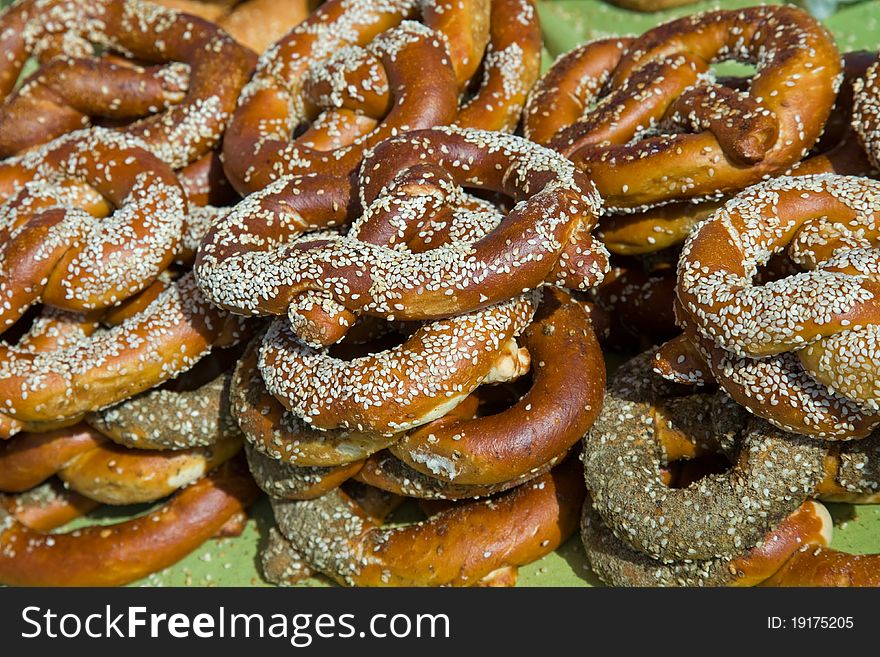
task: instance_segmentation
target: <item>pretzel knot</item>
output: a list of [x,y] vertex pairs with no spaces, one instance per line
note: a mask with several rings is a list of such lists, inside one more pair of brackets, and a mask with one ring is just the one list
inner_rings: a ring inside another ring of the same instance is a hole
[[[148,286],[172,261],[181,238],[187,206],[183,192],[172,170],[144,148],[141,141],[100,128],[68,135],[40,150],[42,156],[31,180],[0,208],[0,293],[5,301],[0,311],[0,325],[7,327],[17,321],[28,307],[40,301],[58,308],[77,311],[111,307]],[[98,218],[75,206],[79,193],[76,185],[88,185],[116,208],[108,217]]]
[[[679,323],[700,350],[717,381],[742,405],[780,427],[798,433],[833,439],[863,438],[880,420],[878,334],[880,327],[880,251],[877,247],[880,228],[880,184],[871,180],[826,174],[799,178],[782,177],[745,190],[694,231],[683,250],[678,271]],[[757,287],[751,282],[761,267],[787,247],[790,260],[800,268],[799,273]]]
[[[292,314],[297,335],[312,343],[328,342],[329,326],[346,312],[408,320],[443,318],[487,307],[548,283],[586,290],[600,280],[607,268],[607,251],[589,235],[602,204],[590,181],[559,155],[517,137],[475,130],[436,128],[389,139],[365,158],[358,181],[361,205],[370,216],[355,236],[329,234],[290,239],[321,221],[341,220],[350,201],[342,190],[315,196],[309,187],[321,183],[321,178],[284,179],[249,198],[213,228],[203,243],[194,267],[200,286],[211,301],[236,313],[258,315]],[[363,236],[367,225],[379,235],[393,235],[403,229],[402,239],[427,239],[433,218],[443,227],[462,204],[476,207],[456,190],[456,186],[501,193],[516,203],[506,216],[482,204],[482,212],[464,212],[474,225],[486,225],[489,218],[498,225],[473,240],[455,240],[415,252],[381,243],[384,238]],[[403,190],[398,183],[416,167],[423,190],[415,209],[394,196]],[[314,320],[302,311],[301,294],[319,292],[321,304],[312,298],[305,306],[319,310]],[[435,201],[453,197],[452,208]]]
[[855,83],[855,89],[853,119],[853,127],[857,134],[862,145],[869,155],[874,166],[880,169],[880,61],[876,63],[868,69],[866,76]]
[[[804,11],[790,7],[757,7],[740,10],[708,12],[666,23],[634,39],[606,40],[588,44],[563,57],[533,90],[526,112],[525,136],[559,150],[592,177],[610,210],[631,212],[676,200],[709,198],[736,191],[789,167],[802,158],[818,139],[833,104],[841,72],[840,56],[829,33]],[[756,65],[757,72],[744,92],[715,80],[710,68],[712,62],[734,60]]]
[[[261,56],[254,78],[246,85],[224,143],[227,173],[240,193],[255,192],[283,175],[311,173],[345,177],[354,171],[366,149],[399,132],[453,123],[460,111],[459,124],[493,130],[514,129],[528,89],[537,77],[541,42],[535,11],[529,0],[493,0],[461,0],[395,0],[378,4],[364,0],[330,0]],[[475,93],[469,90],[472,80],[480,83]],[[483,62],[482,80],[475,76]],[[411,20],[420,14],[422,22]]]
[[[161,159],[177,170],[201,157],[218,144],[230,118],[239,93],[253,69],[256,56],[216,26],[200,18],[136,0],[25,0],[8,9],[0,18],[1,43],[6,54],[0,66],[0,93],[8,97],[0,113],[0,155],[8,156],[88,124],[91,117],[130,122],[119,130],[142,139]],[[37,58],[42,66],[14,92],[16,81],[29,55]],[[94,55],[96,48],[107,51],[98,58]],[[145,62],[153,65],[141,66],[133,62]]]

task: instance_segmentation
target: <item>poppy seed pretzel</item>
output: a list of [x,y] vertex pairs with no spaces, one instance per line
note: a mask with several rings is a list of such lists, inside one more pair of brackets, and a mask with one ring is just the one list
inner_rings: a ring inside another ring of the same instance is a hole
[[[562,157],[517,137],[474,130],[437,128],[409,133],[384,142],[362,166],[360,186],[374,185],[374,176],[393,178],[396,171],[418,164],[433,164],[445,169],[458,182],[506,194],[518,203],[495,229],[474,243],[454,242],[420,253],[410,253],[350,238],[324,235],[318,238],[306,236],[291,243],[284,239],[320,221],[341,220],[350,199],[345,192],[327,191],[323,200],[292,192],[309,180],[284,182],[264,192],[271,200],[256,194],[212,228],[195,263],[199,284],[211,301],[240,314],[286,314],[298,295],[310,291],[323,293],[337,310],[341,305],[351,312],[400,319],[430,319],[468,312],[509,299],[548,281],[564,283],[571,268],[583,290],[600,281],[607,266],[607,253],[588,236],[602,205],[591,184]],[[385,161],[385,170],[375,169],[369,162]],[[315,206],[330,208],[331,212],[321,214]],[[244,268],[250,273],[245,280],[239,274]]]
[[[181,188],[171,169],[145,149],[143,142],[101,128],[69,134],[45,149],[34,177],[0,208],[0,292],[6,301],[0,311],[0,323],[5,329],[18,320],[27,308],[38,302],[75,311],[109,307],[138,292],[151,283],[172,261],[182,236],[187,205]],[[115,211],[100,219],[77,207],[68,195],[70,183],[88,185],[108,200]]]
[[142,516],[110,526],[93,525],[65,533],[49,533],[29,528],[4,509],[0,509],[0,582],[8,585],[29,586],[109,586],[129,583],[175,563],[220,531],[256,499],[258,492],[244,466],[231,460],[190,486],[180,491],[159,507]]
[[709,475],[683,489],[668,488],[661,473],[666,457],[655,423],[655,407],[664,400],[690,392],[667,381],[652,372],[653,353],[646,352],[620,368],[609,386],[600,416],[583,441],[583,458],[586,481],[595,509],[615,535],[639,551],[662,561],[699,560],[729,557],[754,544],[812,494],[825,475],[823,443],[779,431],[767,423],[747,416],[740,408],[727,403],[715,407],[712,421],[719,435],[729,432],[736,439],[730,457],[734,465],[727,472]]
[[[617,44],[619,62],[610,57],[596,72],[600,77],[575,87],[580,96],[580,107],[591,108],[567,128],[543,132],[540,141],[564,154],[593,179],[610,210],[633,212],[677,200],[707,199],[738,190],[788,168],[804,157],[819,137],[833,105],[841,74],[840,56],[827,30],[800,8],[775,6],[706,12],[668,22],[633,40]],[[745,93],[715,82],[710,71],[711,62],[733,59],[757,64],[757,71]],[[546,111],[546,97],[572,87],[552,86],[547,90],[539,83],[532,95],[536,100],[526,124],[557,120],[553,112]],[[569,71],[579,81],[583,71],[574,58],[561,59],[562,73],[550,74],[550,86]],[[596,47],[615,48],[614,43],[602,42]],[[579,53],[592,52],[588,45]]]
[[[828,439],[848,439],[866,436],[878,422],[876,334],[880,288],[877,241],[880,234],[880,184],[865,178],[822,175],[795,178],[783,177],[757,185],[739,194],[694,232],[685,245],[678,267],[678,322],[701,353],[716,379],[736,400],[751,411],[785,429]],[[760,286],[751,283],[759,267],[787,247],[790,257],[804,271]]]
[[793,559],[798,559],[802,547],[811,550],[830,544],[833,529],[830,515],[823,505],[812,501],[805,502],[759,539],[755,545],[741,548],[735,555],[704,560],[683,560],[667,563],[657,560],[635,550],[624,541],[616,537],[587,500],[585,504],[581,522],[581,535],[591,568],[605,583],[616,586],[757,586],[769,581]]
[[170,451],[134,450],[114,444],[101,434],[79,423],[69,428],[43,433],[27,433],[16,437],[1,447],[0,458],[4,473],[0,477],[0,490],[7,492],[21,492],[41,484],[55,474],[70,489],[88,498],[105,504],[120,505],[156,501],[196,481],[213,468],[233,457],[241,448],[241,439],[236,433],[208,447],[199,447]]
[[[149,116],[121,129],[126,133],[142,139],[157,156],[176,169],[193,162],[218,144],[230,118],[237,98],[255,63],[255,55],[214,25],[202,19],[138,0],[26,0],[8,10],[0,20],[12,23],[15,27],[3,31],[6,57],[0,70],[1,88],[8,94],[29,54],[48,64],[59,57],[75,57],[75,72],[81,73],[97,45],[128,58],[149,62],[179,62],[187,67],[188,79],[183,98],[163,112],[153,115],[156,108],[148,107]],[[77,107],[78,123],[56,124],[52,133],[36,135],[41,141],[80,126],[88,114],[102,115],[105,103],[110,114],[119,112],[125,99],[104,70],[98,97],[83,98],[84,106]],[[13,113],[15,122],[41,120],[30,106],[26,85],[12,98],[5,111]],[[164,69],[165,84],[178,89],[181,70],[179,66]],[[110,68],[129,84],[145,75]],[[105,69],[112,65],[91,64]]]
[[574,530],[584,493],[576,465],[569,462],[533,481],[486,501],[471,501],[453,507],[416,524],[388,529],[340,488],[316,499],[305,501],[273,500],[273,507],[281,532],[297,555],[309,568],[347,586],[463,586],[476,585],[497,571],[530,563],[555,549]]

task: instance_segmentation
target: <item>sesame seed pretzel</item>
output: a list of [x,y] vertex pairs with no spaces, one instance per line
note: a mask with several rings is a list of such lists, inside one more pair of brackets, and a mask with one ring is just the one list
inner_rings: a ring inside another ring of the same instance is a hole
[[[288,179],[251,196],[211,230],[201,248],[195,267],[200,286],[213,303],[241,314],[286,315],[300,294],[311,291],[322,293],[335,316],[342,310],[392,319],[433,319],[464,313],[504,301],[545,283],[587,289],[601,279],[607,267],[607,253],[589,234],[601,207],[591,183],[561,156],[517,137],[469,129],[433,128],[390,139],[378,146],[360,168],[361,207],[382,203],[382,192],[398,173],[415,166],[432,168],[457,184],[506,194],[517,203],[492,232],[473,242],[456,241],[418,253],[328,233],[289,241],[306,230],[343,220],[351,198],[345,190],[327,188],[320,199],[301,191],[320,184],[321,178]],[[307,339],[322,332],[299,325],[296,332]]]
[[289,542],[297,558],[310,568],[341,584],[351,586],[460,586],[479,585],[487,577],[490,581],[501,568],[512,575],[517,567],[540,558],[560,545],[574,529],[584,492],[575,464],[569,461],[548,474],[489,500],[468,502],[454,506],[421,522],[403,527],[387,528],[340,488],[316,499],[304,501],[273,499],[273,508],[282,534]]
[[10,585],[29,586],[109,586],[129,583],[175,563],[222,530],[230,521],[240,517],[245,508],[256,499],[258,492],[245,467],[235,461],[230,461],[179,492],[159,507],[142,516],[110,526],[93,525],[65,533],[49,533],[29,527],[4,509],[0,509],[0,582]]
[[869,68],[864,79],[857,81],[855,89],[853,120],[852,126],[857,134],[862,145],[869,155],[875,168],[880,168],[880,60]]
[[85,515],[101,505],[99,503],[66,489],[56,480],[51,480],[43,484],[21,494],[15,495],[0,495],[0,504],[11,515],[28,528],[38,531],[51,531]]
[[[878,253],[877,244],[880,214],[880,184],[869,179],[827,175],[774,179],[745,190],[695,230],[684,247],[678,270],[678,320],[696,345],[717,380],[740,404],[785,430],[830,439],[864,438],[878,422],[876,335]],[[801,272],[760,286],[751,284],[760,266],[787,247],[790,259],[800,267]]]
[[[0,68],[0,90],[9,95],[29,55],[36,56],[48,69],[49,80],[65,73],[54,68],[66,69],[75,79],[65,83],[63,98],[55,93],[47,105],[45,97],[59,85],[47,88],[39,72],[3,106],[14,128],[19,123],[37,122],[39,131],[20,131],[21,140],[3,146],[5,155],[81,126],[91,115],[117,119],[153,114],[122,128],[123,132],[142,139],[152,152],[176,169],[193,162],[218,144],[233,111],[237,97],[254,68],[255,55],[217,27],[202,19],[138,0],[24,0],[3,14],[3,46],[8,55]],[[91,59],[96,45],[134,60],[157,63],[177,62],[169,67],[139,70],[107,60]],[[48,115],[51,125],[40,123],[40,117]],[[160,106],[169,104],[167,111],[155,113]],[[181,74],[189,74],[184,90]],[[76,90],[75,84],[85,85],[85,90]],[[149,86],[155,87],[148,97]]]
[[668,561],[716,559],[738,554],[758,541],[810,496],[825,476],[825,449],[821,442],[779,431],[767,423],[751,417],[723,396],[702,402],[703,410],[673,414],[677,421],[691,416],[690,423],[703,427],[699,435],[715,443],[733,464],[726,472],[711,474],[683,488],[671,488],[663,481],[662,466],[675,458],[665,451],[663,433],[656,427],[657,407],[672,398],[690,393],[652,373],[653,354],[647,351],[620,368],[608,388],[602,411],[583,442],[583,458],[586,483],[596,510],[616,537],[655,559]]
[[[562,59],[556,72],[535,87],[531,109],[527,109],[526,135],[562,152],[593,178],[608,207],[616,211],[637,211],[675,200],[710,198],[739,190],[798,162],[817,141],[834,102],[841,70],[839,54],[828,32],[805,12],[797,8],[773,6],[709,12],[671,21],[631,41],[605,41],[585,46],[568,58]],[[712,62],[733,59],[757,65],[757,72],[743,92],[714,81],[710,69]],[[561,102],[570,110],[560,115],[548,110],[557,95],[573,89],[579,95]],[[593,55],[596,50],[604,51],[594,71],[575,64],[579,56]],[[556,121],[579,110],[582,116],[560,130]],[[569,70],[574,78],[559,86],[558,79],[566,80]],[[534,128],[546,120],[550,125],[542,129]],[[582,79],[585,72],[595,77]]]
[[[235,187],[242,193],[256,191],[282,176],[313,173],[344,179],[354,172],[366,150],[399,132],[455,123],[464,127],[511,131],[516,125],[528,90],[539,74],[540,34],[537,15],[530,0],[392,0],[378,5],[364,0],[330,0],[263,55],[255,77],[246,87],[225,141],[227,172]],[[305,131],[291,138],[302,125]],[[422,23],[410,21],[420,14]]]
[[[181,188],[170,168],[144,149],[144,143],[100,128],[68,135],[43,150],[43,158],[33,172],[35,176],[0,208],[0,288],[5,302],[0,309],[0,323],[5,329],[19,319],[27,308],[40,301],[58,308],[79,311],[111,306],[145,288],[172,262],[182,235],[187,205]],[[71,204],[69,183],[88,185],[105,198],[115,210],[101,219]]]
[[22,431],[42,431],[60,424],[72,424],[89,412],[112,405],[158,385],[189,369],[212,348],[236,343],[243,335],[243,323],[207,303],[200,294],[190,273],[176,281],[143,310],[113,327],[95,331],[71,330],[63,344],[53,349],[33,351],[25,345],[0,343],[0,399],[4,400],[0,419],[0,435],[9,436]]

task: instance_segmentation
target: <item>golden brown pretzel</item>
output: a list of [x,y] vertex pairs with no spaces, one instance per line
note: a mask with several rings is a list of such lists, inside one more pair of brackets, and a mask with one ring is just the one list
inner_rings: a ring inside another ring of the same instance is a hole
[[[109,307],[147,287],[171,263],[180,242],[187,205],[179,184],[171,169],[145,149],[141,141],[99,128],[67,135],[41,151],[43,156],[33,171],[35,177],[0,208],[0,289],[6,302],[0,310],[0,323],[5,329],[18,320],[28,307],[39,301],[56,307],[77,311]],[[97,218],[71,204],[69,183],[89,185],[116,209],[107,217]]]
[[465,485],[489,485],[516,479],[564,455],[583,435],[592,424],[601,406],[605,383],[604,360],[588,316],[583,307],[563,292],[546,293],[534,321],[523,333],[522,344],[529,352],[532,365],[532,386],[515,404],[501,413],[472,419],[441,418],[409,432],[391,446],[390,451],[416,470],[439,479]]
[[[558,90],[538,85],[533,93],[536,107],[527,115],[526,134],[562,152],[592,177],[610,209],[633,211],[676,200],[707,198],[733,192],[786,169],[802,158],[818,139],[833,104],[841,71],[839,54],[827,31],[802,9],[775,6],[709,12],[665,23],[630,42],[616,46],[619,62],[610,57],[596,80],[588,80],[578,88],[580,107],[588,107],[603,85],[608,89],[597,105],[574,123],[556,132],[555,115],[543,116],[547,96]],[[712,60],[742,57],[759,65],[747,93],[715,83],[707,75]],[[553,124],[539,139],[529,125],[547,120]],[[614,43],[602,42],[596,48],[615,49]],[[576,80],[580,80],[578,67],[571,68]],[[593,52],[587,45],[580,54]],[[610,74],[607,85],[601,79]]]
[[[414,129],[450,123],[456,115],[460,84],[469,79],[479,64],[488,33],[489,0],[470,0],[463,2],[397,0],[379,6],[364,0],[330,0],[261,57],[254,78],[244,89],[224,143],[228,176],[240,193],[256,191],[282,175],[313,172],[345,178],[358,165],[364,151],[404,127]],[[340,132],[339,123],[357,122],[350,137],[326,150],[310,144],[311,132]],[[317,118],[319,124],[292,142],[290,136],[301,122]],[[403,21],[420,8],[425,23]],[[345,80],[352,75],[355,83],[349,87]],[[314,110],[331,110],[323,117]],[[442,42],[433,28],[446,36]]]
[[6,401],[0,417],[0,435],[8,436],[21,431],[41,431],[61,422],[71,424],[87,413],[113,404],[156,386],[188,369],[212,347],[236,342],[242,337],[243,323],[208,304],[201,296],[191,275],[185,275],[163,292],[144,310],[116,326],[72,339],[61,348],[34,353],[24,346],[0,344],[0,397]]
[[85,515],[98,507],[100,503],[66,489],[56,480],[52,480],[19,495],[0,495],[0,506],[25,526],[36,531],[47,532],[62,526],[69,522]]
[[[880,368],[873,348],[878,318],[877,240],[880,235],[880,184],[864,178],[822,175],[771,180],[742,192],[692,234],[682,252],[678,273],[679,321],[721,385],[744,407],[787,430],[831,439],[863,437],[879,422],[875,379]],[[804,272],[759,286],[750,284],[760,266],[784,248]]]
[[217,533],[231,519],[238,516],[257,496],[257,490],[243,465],[231,460],[199,481],[179,492],[167,502],[143,516],[111,526],[91,526],[61,534],[48,534],[28,528],[5,511],[0,512],[0,583],[22,586],[105,586],[126,584],[175,563]]
[[[303,292],[319,292],[335,316],[344,311],[402,319],[429,319],[463,313],[494,304],[546,283],[587,289],[601,279],[607,266],[606,250],[589,236],[601,204],[590,182],[567,161],[553,152],[513,136],[466,129],[434,128],[387,140],[362,164],[361,206],[381,200],[382,190],[399,171],[426,166],[457,183],[506,194],[518,203],[493,231],[473,243],[455,242],[417,254],[337,235],[307,236],[290,244],[302,231],[344,219],[349,192],[330,187],[321,198],[303,190],[322,181],[319,177],[284,180],[253,195],[213,227],[198,254],[195,269],[200,286],[214,303],[242,314],[287,314]],[[323,331],[300,324],[296,332],[320,335]]]
[[386,529],[340,489],[311,501],[272,500],[281,531],[308,566],[342,584],[364,586],[404,586],[475,585],[498,569],[525,565],[552,551],[574,530],[584,493],[576,463],[568,462],[550,473],[490,500],[468,502],[435,515],[420,523],[401,528]]
[[856,82],[854,102],[853,121],[852,125],[862,145],[869,155],[875,168],[880,168],[880,61],[873,64],[868,70],[865,77]]
[[133,450],[109,443],[103,435],[81,424],[70,428],[41,434],[24,434],[3,445],[0,457],[3,473],[0,477],[0,490],[7,492],[21,492],[39,485],[52,475],[57,475],[70,489],[99,502],[117,505],[154,501],[198,480],[207,472],[235,455],[240,450],[241,442],[237,435],[229,436],[209,447],[167,451]]
[[[127,133],[141,139],[163,160],[175,168],[181,168],[205,154],[219,142],[239,94],[255,63],[255,55],[208,21],[136,0],[28,0],[17,4],[3,15],[3,44],[6,55],[0,68],[0,91],[8,95],[30,53],[45,63],[62,56],[81,58],[92,57],[95,45],[147,62],[180,62],[188,66],[188,80],[184,97],[165,112],[149,116],[122,129]],[[95,64],[79,61],[72,65],[80,78],[90,66],[98,66],[102,82],[98,94],[83,94],[73,104],[70,96],[64,99],[68,110],[74,110],[80,115],[72,122],[69,111],[66,124],[55,124],[54,130],[36,135],[41,142],[81,125],[87,114],[118,114],[124,109],[135,115],[139,113],[123,95],[127,87],[146,75],[112,68],[113,64]],[[16,121],[36,119],[26,85],[5,107]],[[170,80],[170,87],[176,93],[182,85]],[[19,143],[5,151],[6,155],[26,144]],[[121,79],[118,84],[108,72],[117,73]],[[160,74],[167,79],[170,68]],[[49,114],[59,114],[57,105]]]

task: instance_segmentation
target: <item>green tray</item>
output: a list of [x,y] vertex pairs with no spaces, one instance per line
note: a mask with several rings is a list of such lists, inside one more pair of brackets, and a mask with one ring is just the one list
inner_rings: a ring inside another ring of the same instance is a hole
[[[605,36],[640,33],[666,19],[712,8],[735,8],[757,4],[746,0],[726,0],[722,2],[702,2],[696,5],[652,14],[641,14],[617,8],[597,0],[545,0],[538,5],[545,41],[545,68],[557,56],[582,42]],[[134,584],[144,586],[267,586],[260,573],[258,555],[273,520],[267,500],[262,499],[252,508],[246,530],[239,538],[210,541],[176,565]],[[520,570],[518,586],[591,586],[599,583],[587,565],[578,538],[574,537],[554,553]],[[880,551],[880,505],[860,506],[828,504],[835,521],[834,547],[852,552],[863,553]],[[841,51],[880,48],[880,0],[868,0],[859,4],[847,6],[826,21],[838,39]],[[119,514],[102,510],[88,519],[91,524],[97,521],[119,522]],[[309,580],[303,586],[326,586],[325,581]]]

